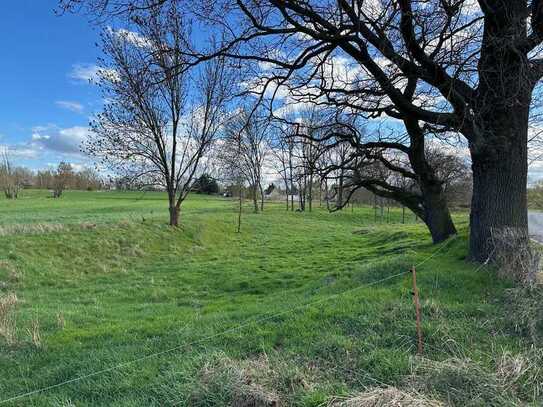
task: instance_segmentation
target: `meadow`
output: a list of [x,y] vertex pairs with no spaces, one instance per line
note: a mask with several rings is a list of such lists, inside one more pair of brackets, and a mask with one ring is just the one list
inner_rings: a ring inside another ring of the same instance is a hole
[[[373,208],[360,206],[331,214],[318,207],[311,213],[286,212],[283,203],[267,203],[263,213],[253,214],[248,202],[243,212],[241,233],[236,233],[236,201],[218,197],[191,195],[182,208],[180,229],[168,228],[166,197],[160,193],[67,191],[62,199],[49,199],[47,191],[25,191],[17,201],[0,200],[0,298],[4,298],[4,319],[0,327],[0,404],[19,406],[230,406],[262,406],[267,405],[326,406],[377,387],[392,386],[446,405],[541,405],[543,380],[539,367],[543,359],[541,349],[533,345],[509,301],[514,284],[497,277],[494,269],[467,262],[467,215],[456,214],[459,236],[439,245],[432,245],[425,227],[410,215],[403,225],[400,209],[392,209],[389,223],[375,222]],[[416,356],[415,314],[410,269],[415,264],[422,305],[424,355]]]

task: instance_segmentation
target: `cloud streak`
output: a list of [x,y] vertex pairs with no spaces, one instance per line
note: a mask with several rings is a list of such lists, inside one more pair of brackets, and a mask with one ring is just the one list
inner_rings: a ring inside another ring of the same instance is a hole
[[99,79],[100,69],[97,65],[93,64],[83,64],[74,64],[71,71],[68,76],[72,79],[79,81],[90,82],[95,82]]
[[73,101],[59,100],[61,101],[56,101],[55,104],[56,105],[61,108],[67,110],[77,113],[82,113],[84,109],[83,105],[79,102]]

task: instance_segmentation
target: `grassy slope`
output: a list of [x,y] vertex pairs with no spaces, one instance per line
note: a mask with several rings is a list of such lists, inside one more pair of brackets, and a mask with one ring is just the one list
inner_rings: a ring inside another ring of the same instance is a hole
[[[0,201],[0,225],[7,235],[0,237],[0,281],[7,281],[2,292],[16,292],[21,302],[18,315],[19,343],[8,347],[0,338],[0,399],[80,376],[158,351],[201,340],[258,316],[293,311],[168,353],[19,401],[12,405],[45,405],[74,403],[79,405],[162,405],[177,402],[181,404],[220,405],[220,394],[200,389],[202,368],[225,356],[242,360],[266,357],[280,370],[288,401],[295,405],[317,405],[333,395],[346,394],[376,383],[398,383],[409,370],[409,362],[415,347],[414,320],[409,274],[335,297],[328,297],[406,270],[435,251],[422,224],[374,226],[371,207],[331,214],[318,210],[311,213],[285,213],[283,205],[269,205],[264,214],[245,213],[241,234],[235,234],[234,202],[191,195],[182,213],[183,230],[174,231],[165,226],[165,203],[161,194],[68,192],[61,200],[46,199],[47,192],[30,191],[17,202]],[[440,361],[460,351],[484,365],[492,364],[494,349],[519,350],[524,344],[505,327],[500,299],[507,283],[498,282],[491,272],[472,273],[475,267],[466,263],[465,217],[457,219],[462,234],[417,271],[424,310],[424,332],[427,356]],[[59,223],[65,225],[61,231],[34,234],[13,232],[13,224]],[[40,326],[43,346],[38,349],[30,343],[26,330],[36,318]],[[22,275],[18,281],[7,276],[15,270]],[[64,328],[58,327],[59,314],[66,320]],[[317,301],[315,306],[293,308]],[[207,393],[198,399],[196,391]]]

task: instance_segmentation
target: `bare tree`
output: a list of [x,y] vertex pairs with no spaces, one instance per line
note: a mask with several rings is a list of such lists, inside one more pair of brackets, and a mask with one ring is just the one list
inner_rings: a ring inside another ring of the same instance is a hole
[[0,186],[2,189],[6,198],[9,199],[17,199],[21,188],[22,188],[22,181],[19,170],[14,167],[11,161],[8,150],[4,149],[0,154]]
[[258,117],[247,109],[242,109],[228,124],[225,138],[218,157],[227,173],[241,173],[246,181],[250,185],[255,212],[264,210],[264,194],[262,182],[263,167],[267,152],[266,133],[267,135],[268,122]]
[[307,207],[310,212],[313,204],[315,179],[317,174],[317,164],[324,151],[321,141],[322,136],[320,134],[323,128],[322,124],[326,119],[322,110],[313,105],[308,108],[302,110],[299,115],[299,121],[296,125],[296,131],[299,136],[296,141],[299,145],[299,164],[301,172],[300,177],[303,181],[303,208],[304,210],[307,202]]
[[289,165],[292,161],[293,145],[293,139],[284,134],[287,127],[282,123],[274,123],[272,122],[269,127],[267,141],[271,159],[271,166],[283,182],[286,198],[286,210],[290,210],[290,193],[292,180],[291,179],[291,173],[289,170]]
[[64,162],[60,162],[53,176],[52,184],[53,194],[53,198],[60,198],[62,195],[65,189],[67,189],[73,181],[74,177],[74,172],[71,164]]
[[[104,91],[107,102],[104,110],[93,123],[93,137],[86,146],[87,151],[101,160],[103,164],[113,169],[139,185],[151,185],[164,188],[168,196],[171,226],[178,226],[181,205],[190,191],[195,175],[221,128],[225,115],[226,102],[231,95],[229,88],[232,82],[223,58],[219,58],[200,66],[195,79],[189,78],[184,53],[187,46],[187,36],[188,25],[176,5],[172,3],[168,6],[149,8],[134,14],[131,30],[105,30],[102,37],[103,50],[106,57],[102,62],[100,85]],[[195,80],[194,93],[189,92],[187,86],[188,80]]]

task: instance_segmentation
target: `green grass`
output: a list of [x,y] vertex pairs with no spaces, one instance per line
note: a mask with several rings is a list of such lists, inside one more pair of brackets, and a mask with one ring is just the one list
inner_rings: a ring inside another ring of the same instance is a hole
[[[511,284],[498,280],[491,269],[474,272],[477,266],[465,262],[467,218],[461,213],[455,218],[461,235],[444,247],[432,245],[425,227],[420,223],[400,224],[401,212],[393,209],[389,224],[374,223],[373,208],[357,208],[331,214],[319,209],[309,213],[285,212],[283,204],[268,204],[263,214],[252,214],[248,205],[242,218],[242,233],[236,234],[235,202],[219,198],[191,195],[182,208],[182,228],[174,230],[166,226],[167,212],[163,193],[68,192],[59,200],[47,198],[47,191],[26,191],[20,200],[0,202],[0,295],[15,292],[20,301],[17,313],[17,342],[8,345],[0,336],[0,401],[39,388],[49,386],[172,348],[178,349],[9,403],[15,405],[137,406],[142,405],[227,405],[232,400],[226,388],[230,380],[214,373],[226,360],[237,366],[264,359],[273,373],[261,379],[289,405],[317,406],[338,395],[346,395],[377,384],[401,385],[409,373],[416,345],[410,274],[373,284],[403,271],[441,250],[417,269],[422,302],[426,358],[440,360],[462,355],[491,370],[501,349],[522,353],[529,344],[516,334],[504,317],[504,291]],[[42,346],[34,346],[27,331],[38,320]],[[527,401],[534,401],[529,389],[520,395]]]

